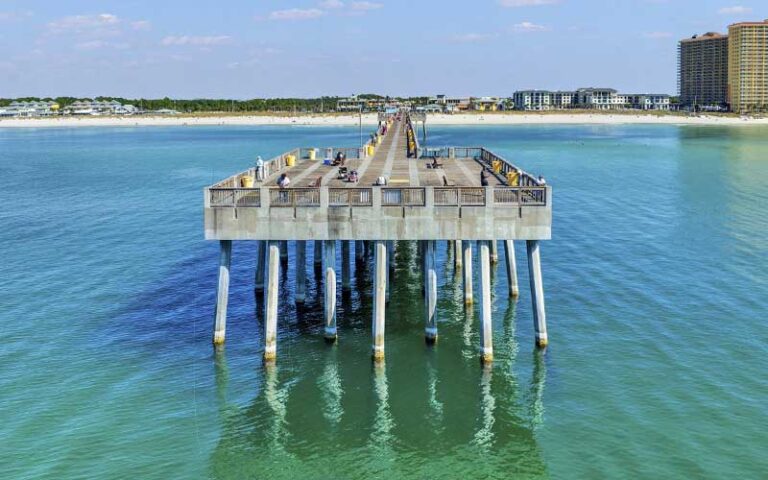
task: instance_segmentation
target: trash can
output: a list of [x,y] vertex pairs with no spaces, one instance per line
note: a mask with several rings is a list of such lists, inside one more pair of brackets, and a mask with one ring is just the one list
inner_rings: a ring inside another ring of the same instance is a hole
[[501,169],[501,161],[499,160],[493,160],[491,163],[493,171],[496,173],[500,173]]
[[382,142],[382,136],[380,135],[378,135],[376,139],[376,145],[379,146]]
[[518,185],[518,181],[519,175],[517,171],[511,171],[506,174],[507,179],[507,182],[509,186],[516,186]]
[[367,155],[369,156],[373,156],[375,152],[375,149],[374,145],[370,144],[368,144],[367,147]]
[[308,156],[309,160],[316,160],[316,153],[317,153],[316,149],[313,148],[308,151]]
[[296,159],[294,155],[286,155],[285,162],[286,160],[286,165],[287,167],[291,167],[295,166]]
[[244,176],[240,178],[240,186],[243,188],[253,188],[254,182],[254,177],[250,176]]

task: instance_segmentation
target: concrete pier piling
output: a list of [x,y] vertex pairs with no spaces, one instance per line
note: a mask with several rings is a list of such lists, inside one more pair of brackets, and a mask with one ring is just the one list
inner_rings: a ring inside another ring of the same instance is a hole
[[472,281],[473,283],[472,260],[472,245],[470,241],[462,241],[463,273],[464,301],[465,305],[470,305],[474,303],[473,294],[473,288]]
[[286,262],[288,261],[288,257],[289,245],[287,240],[284,240],[280,242],[280,258],[282,262]]
[[355,259],[356,263],[361,263],[364,261],[365,257],[365,251],[364,242],[359,240],[354,242],[355,244]]
[[425,259],[424,264],[426,289],[425,290],[425,306],[426,310],[425,321],[425,339],[428,345],[436,343],[438,335],[437,328],[436,312],[437,294],[437,277],[435,259],[435,240],[425,241]]
[[314,256],[314,267],[318,267],[322,265],[323,253],[323,248],[322,246],[323,242],[315,239],[314,244],[314,248],[313,252]]
[[213,341],[214,345],[220,345],[224,343],[226,334],[226,322],[229,292],[232,244],[232,240],[222,240],[220,243],[220,261],[217,294],[217,301],[215,313],[214,330]]
[[374,298],[372,328],[372,335],[373,339],[372,348],[372,356],[375,361],[382,361],[384,356],[385,320],[387,284],[386,276],[388,268],[387,261],[387,249],[385,241],[379,240],[374,242],[374,261],[375,265],[374,274]]
[[351,251],[351,242],[346,240],[342,240],[341,245],[342,257],[341,255],[342,266],[341,270],[342,274],[342,289],[345,293],[351,291],[351,276],[350,261]]
[[490,260],[492,264],[494,264],[498,263],[498,242],[495,240],[491,240],[490,242],[489,240],[490,252]]
[[462,257],[463,253],[462,246],[462,240],[454,240],[454,268],[457,270],[462,268]]
[[324,337],[327,342],[332,343],[337,340],[336,307],[336,241],[324,241],[325,261],[324,304],[325,322],[325,328]]
[[272,361],[276,359],[277,325],[278,292],[278,284],[280,264],[280,247],[278,241],[270,241],[268,247],[266,263],[266,288],[264,294],[265,299],[264,332],[264,359],[267,361]]
[[266,250],[267,242],[262,240],[258,241],[256,262],[255,275],[255,291],[259,292],[263,291],[264,287],[265,266]]
[[480,347],[481,359],[482,363],[491,363],[493,360],[492,327],[491,292],[491,280],[490,282],[491,271],[489,245],[489,241],[478,241],[479,247],[481,303]]
[[540,348],[546,347],[548,343],[545,306],[542,274],[541,269],[540,248],[538,240],[527,240],[527,250],[529,277],[531,293],[536,345]]
[[296,241],[296,278],[295,301],[296,304],[303,304],[306,299],[306,241]]
[[514,240],[505,240],[504,245],[509,292],[510,297],[515,298],[519,297],[519,288],[516,264],[516,257],[514,244]]

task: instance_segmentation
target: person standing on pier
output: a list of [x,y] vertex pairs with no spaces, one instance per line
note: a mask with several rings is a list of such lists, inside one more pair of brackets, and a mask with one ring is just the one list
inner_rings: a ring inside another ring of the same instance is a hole
[[284,189],[288,187],[290,183],[290,180],[286,173],[282,173],[277,182],[279,188]]
[[261,156],[258,156],[255,163],[256,173],[256,180],[260,182],[264,181],[264,164],[263,160]]
[[485,169],[481,170],[480,179],[481,186],[485,187],[489,186],[489,183],[487,175],[485,171]]

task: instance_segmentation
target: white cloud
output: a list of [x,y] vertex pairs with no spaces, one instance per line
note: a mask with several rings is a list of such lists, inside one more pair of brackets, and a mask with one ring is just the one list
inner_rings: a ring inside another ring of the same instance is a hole
[[368,1],[354,1],[350,3],[351,10],[362,11],[367,11],[379,9],[383,7],[383,5],[379,3],[376,3]]
[[75,48],[79,50],[94,50],[107,48],[116,49],[126,49],[130,47],[130,45],[126,43],[117,43],[109,42],[102,40],[93,40],[91,41],[87,41],[75,44]]
[[232,37],[224,35],[218,36],[189,36],[186,35],[182,36],[168,36],[162,39],[161,44],[165,46],[199,46],[206,47],[222,45],[230,43],[232,41]]
[[651,32],[645,33],[642,35],[646,38],[653,39],[663,39],[670,38],[674,35],[673,34],[669,32],[665,32],[657,31],[655,32]]
[[752,12],[752,8],[741,6],[733,6],[729,7],[725,7],[720,9],[718,13],[722,15],[730,15],[747,14]]
[[546,31],[550,29],[545,26],[526,21],[513,25],[512,29],[516,32],[535,32]]
[[561,0],[498,0],[498,2],[501,6],[514,8],[519,7],[536,6],[556,4]]
[[319,3],[320,7],[326,9],[332,9],[343,8],[345,3],[340,0],[325,0]]
[[135,30],[149,30],[151,27],[151,22],[150,22],[146,20],[141,20],[137,21],[131,22],[131,27]]
[[304,20],[317,18],[325,14],[321,9],[314,8],[304,9],[292,8],[290,9],[274,11],[269,14],[269,19],[274,20]]
[[121,21],[116,15],[107,13],[95,15],[78,15],[68,16],[48,23],[48,29],[53,33],[63,33],[72,32],[76,33],[80,32],[107,29],[117,27]]
[[469,43],[480,42],[488,39],[492,37],[492,34],[483,33],[468,33],[464,34],[458,34],[453,36],[452,39],[453,41],[461,43]]

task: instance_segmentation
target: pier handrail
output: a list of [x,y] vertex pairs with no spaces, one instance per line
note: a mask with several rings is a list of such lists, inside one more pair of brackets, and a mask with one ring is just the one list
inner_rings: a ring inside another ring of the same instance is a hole
[[[503,206],[538,207],[547,206],[547,186],[508,186],[501,185],[492,187],[451,186],[447,187],[337,187],[293,188],[281,189],[277,187],[237,188],[215,186],[206,188],[206,207],[233,207],[238,208],[267,206],[277,208],[320,207],[380,208],[385,207],[442,207]],[[268,192],[269,199],[262,198],[263,192]],[[374,194],[375,189],[380,191],[379,195]]]

